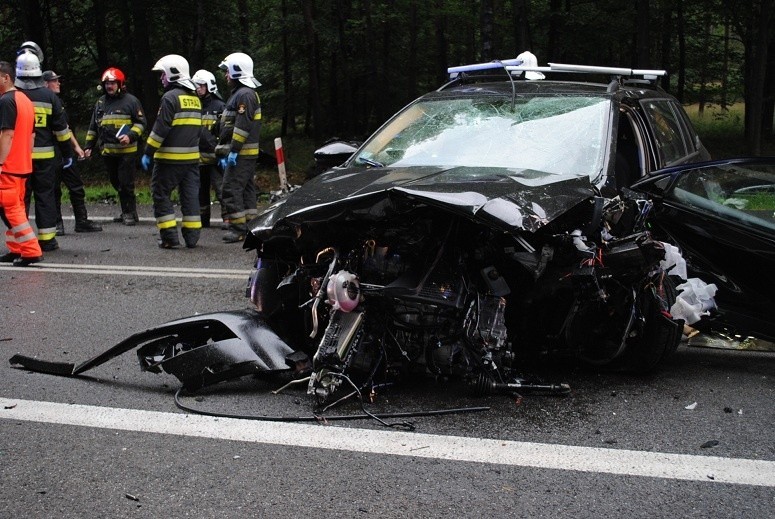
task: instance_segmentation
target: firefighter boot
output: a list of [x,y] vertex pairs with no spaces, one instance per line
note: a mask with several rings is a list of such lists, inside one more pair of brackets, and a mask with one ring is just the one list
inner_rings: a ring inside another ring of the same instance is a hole
[[158,242],[159,247],[165,249],[172,249],[180,247],[180,243],[177,229],[178,228],[175,227],[167,229],[160,229],[160,238]]
[[79,197],[72,200],[75,219],[75,233],[88,232],[97,232],[102,231],[102,226],[98,223],[88,220],[88,215],[85,203],[81,197]]
[[52,238],[48,240],[39,240],[39,244],[42,251],[46,252],[50,252],[58,249],[59,247],[58,243],[56,238]]
[[63,222],[63,220],[59,219],[56,223],[56,236],[60,236],[65,235],[65,230]]
[[224,234],[222,239],[226,243],[235,243],[243,241],[245,239],[246,229],[246,224],[237,224],[229,223],[229,230]]
[[193,229],[183,228],[181,232],[183,236],[184,241],[187,248],[196,248],[197,244],[200,237],[200,229]]
[[84,220],[76,221],[75,226],[75,232],[79,233],[82,232],[98,232],[102,231],[102,227],[99,223],[86,219]]

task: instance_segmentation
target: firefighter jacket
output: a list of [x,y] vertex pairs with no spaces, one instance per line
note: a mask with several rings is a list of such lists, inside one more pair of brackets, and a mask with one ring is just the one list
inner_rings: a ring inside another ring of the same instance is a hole
[[259,137],[261,122],[261,106],[259,97],[254,89],[240,84],[230,97],[221,116],[221,127],[218,147],[216,149],[217,155],[225,155],[231,152],[237,152],[240,157],[257,158],[259,153]]
[[32,160],[54,159],[56,154],[56,146],[60,149],[63,158],[69,158],[73,155],[70,140],[72,134],[68,125],[62,102],[56,94],[44,86],[43,87],[26,90],[22,90],[33,104],[35,113],[35,136],[32,156]]
[[219,98],[208,93],[205,97],[201,98],[202,104],[202,124],[203,128],[200,148],[201,156],[200,165],[215,164],[216,160],[215,150],[219,132],[219,120],[226,104]]
[[202,131],[202,113],[201,102],[196,93],[173,84],[168,89],[160,100],[160,107],[155,123],[146,143],[145,154],[161,163],[182,164],[198,164],[200,160],[200,135]]
[[[146,127],[146,118],[139,100],[134,96],[126,92],[122,92],[114,96],[103,95],[95,104],[85,142],[84,149],[91,149],[98,145],[102,146],[102,155],[119,156],[137,152],[138,142]],[[123,127],[131,142],[127,146],[120,143],[117,134]]]

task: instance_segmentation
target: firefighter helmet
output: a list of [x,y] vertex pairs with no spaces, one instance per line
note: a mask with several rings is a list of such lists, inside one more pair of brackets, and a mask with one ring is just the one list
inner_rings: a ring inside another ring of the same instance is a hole
[[123,72],[119,69],[114,67],[110,67],[103,72],[100,82],[104,85],[105,82],[112,81],[117,83],[119,92],[123,89],[125,81],[125,76]]
[[38,44],[33,41],[27,41],[22,43],[17,51],[17,56],[27,53],[31,53],[37,56],[40,63],[44,62],[44,56],[41,48]]
[[42,72],[39,59],[36,54],[29,52],[24,52],[17,57],[16,62],[16,78],[37,78],[42,76]]
[[163,72],[166,76],[167,81],[171,83],[176,83],[191,90],[195,90],[195,86],[192,82],[190,77],[188,61],[182,56],[174,54],[170,54],[159,59],[151,70]]
[[246,53],[237,52],[226,56],[223,61],[219,64],[219,68],[225,71],[230,79],[238,81],[244,85],[253,88],[262,85],[253,75],[253,60]]
[[211,94],[218,95],[218,88],[214,74],[204,69],[199,69],[191,78],[194,83],[200,85],[206,85],[208,90]]

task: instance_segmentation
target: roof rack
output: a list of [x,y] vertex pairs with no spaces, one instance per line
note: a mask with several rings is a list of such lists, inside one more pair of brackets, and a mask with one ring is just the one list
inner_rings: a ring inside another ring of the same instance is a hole
[[640,69],[579,65],[568,64],[550,63],[548,67],[538,67],[524,66],[522,60],[512,59],[491,62],[449,67],[447,71],[451,79],[456,78],[459,74],[478,71],[498,69],[503,69],[514,75],[518,75],[524,72],[549,72],[595,74],[604,74],[616,76],[625,76],[629,77],[638,76],[645,79],[654,80],[668,73],[664,70]]

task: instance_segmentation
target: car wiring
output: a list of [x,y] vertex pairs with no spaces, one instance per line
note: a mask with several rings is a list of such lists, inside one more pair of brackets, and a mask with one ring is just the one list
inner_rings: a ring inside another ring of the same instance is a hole
[[[185,392],[185,387],[179,387],[174,396],[175,403],[178,408],[189,413],[221,418],[229,418],[260,421],[283,422],[310,422],[325,423],[333,421],[372,419],[384,427],[397,428],[413,432],[416,428],[415,424],[409,421],[388,422],[384,420],[392,419],[426,417],[465,413],[480,412],[491,410],[489,406],[479,406],[406,412],[386,413],[372,413],[366,409],[361,391],[349,378],[341,374],[337,375],[354,387],[354,392],[358,397],[362,412],[361,414],[336,415],[315,414],[303,416],[255,415],[217,412],[194,408],[183,403],[181,397]],[[194,396],[190,392],[186,396]]]

